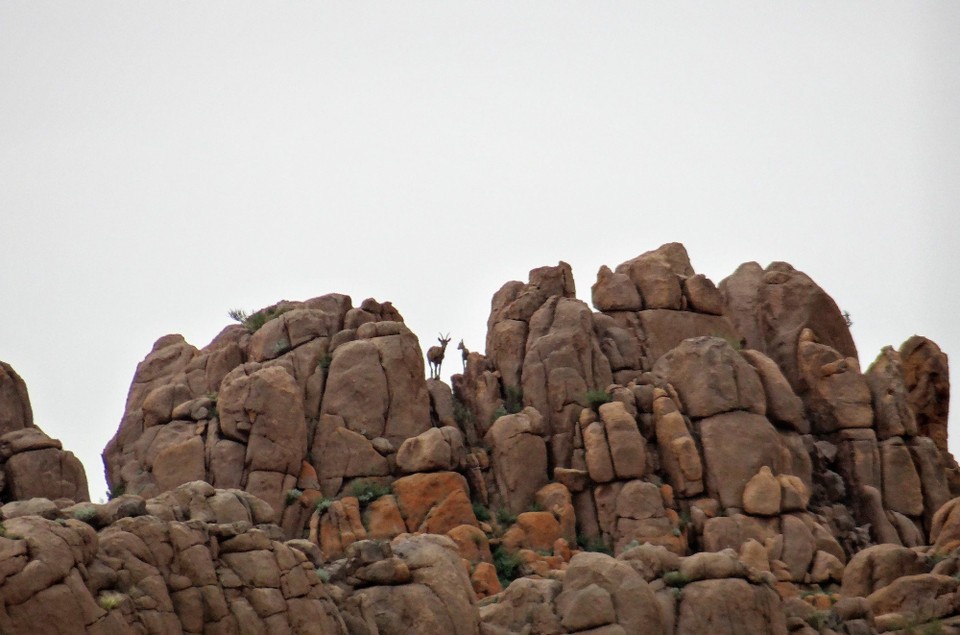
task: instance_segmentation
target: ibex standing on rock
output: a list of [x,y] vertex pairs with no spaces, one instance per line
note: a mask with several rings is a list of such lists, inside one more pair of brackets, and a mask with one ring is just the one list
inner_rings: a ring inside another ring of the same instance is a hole
[[431,379],[439,379],[441,365],[444,358],[446,347],[450,340],[449,333],[445,336],[441,334],[438,340],[441,346],[433,346],[428,349],[427,355]]
[[458,345],[457,349],[462,351],[461,353],[463,366],[463,370],[465,371],[469,354],[470,351],[466,348],[462,339],[461,339]]

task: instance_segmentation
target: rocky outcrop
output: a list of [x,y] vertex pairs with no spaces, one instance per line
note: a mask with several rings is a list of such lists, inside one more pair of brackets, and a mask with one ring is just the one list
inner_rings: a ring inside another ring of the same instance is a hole
[[947,358],[933,343],[915,335],[898,350],[888,346],[863,373],[844,313],[809,277],[784,263],[747,263],[718,285],[695,271],[683,246],[674,242],[599,272],[590,293],[595,311],[576,297],[572,269],[565,263],[531,270],[527,282],[510,281],[492,296],[485,353],[471,352],[450,384],[425,378],[420,344],[391,303],[366,300],[358,307],[340,293],[271,306],[224,330],[200,350],[175,335],[161,338],[136,370],[119,430],[103,453],[114,499],[105,504],[86,503],[67,452],[33,426],[24,384],[7,366],[0,366],[0,464],[4,477],[0,510],[0,632],[166,633],[307,632],[370,635],[404,633],[483,635],[773,633],[959,632],[960,470],[947,450]]

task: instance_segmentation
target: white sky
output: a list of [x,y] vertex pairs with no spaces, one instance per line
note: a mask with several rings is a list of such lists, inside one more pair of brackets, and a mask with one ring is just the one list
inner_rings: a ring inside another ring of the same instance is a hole
[[[686,244],[695,268],[718,282],[742,262],[784,260],[807,272],[851,314],[864,369],[886,343],[896,345],[915,333],[928,336],[956,359],[960,225],[960,3],[954,2],[379,2],[56,2],[5,0],[0,9],[0,356],[26,379],[38,425],[84,460],[94,501],[105,492],[99,453],[118,425],[134,368],[161,335],[175,331],[202,347],[228,322],[226,311],[335,292],[393,301],[427,348],[440,329],[481,351],[490,297],[507,279],[525,279],[529,268],[565,260],[573,265],[580,297],[587,300],[597,270],[676,239]],[[459,369],[455,351],[444,368],[445,377]]]

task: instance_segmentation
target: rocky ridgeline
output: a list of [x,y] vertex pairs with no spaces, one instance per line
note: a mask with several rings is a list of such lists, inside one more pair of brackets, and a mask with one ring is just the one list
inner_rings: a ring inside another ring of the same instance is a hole
[[602,267],[592,288],[593,309],[576,298],[572,272],[567,264],[531,270],[528,282],[508,282],[492,298],[485,353],[471,352],[450,384],[424,377],[423,351],[394,306],[368,299],[358,307],[339,293],[268,307],[225,329],[200,350],[176,336],[162,337],[136,370],[119,430],[103,452],[112,498],[107,504],[89,503],[82,469],[74,457],[34,427],[24,384],[7,365],[0,366],[0,467],[3,478],[0,541],[0,633],[273,633],[473,635],[776,633],[960,633],[960,471],[947,449],[948,372],[946,356],[928,339],[913,336],[898,350],[886,347],[864,374],[844,316],[830,297],[807,276],[784,263],[743,265],[718,285],[694,272],[683,246],[670,243],[611,269]]

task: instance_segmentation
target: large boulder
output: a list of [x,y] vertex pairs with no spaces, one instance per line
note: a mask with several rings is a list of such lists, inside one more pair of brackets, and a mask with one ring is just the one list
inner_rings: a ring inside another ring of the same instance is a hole
[[731,319],[745,338],[748,347],[759,350],[775,361],[796,391],[801,392],[801,376],[797,363],[799,335],[805,329],[811,329],[821,343],[838,351],[842,357],[857,359],[857,351],[844,316],[832,298],[805,274],[782,262],[771,263],[761,274],[757,263],[747,263],[719,284],[726,301],[726,316]]
[[759,376],[755,369],[722,338],[705,336],[687,339],[662,357],[654,364],[653,373],[674,387],[681,400],[683,410],[689,417],[702,418],[734,410],[743,410],[762,415],[766,413],[766,399]]

